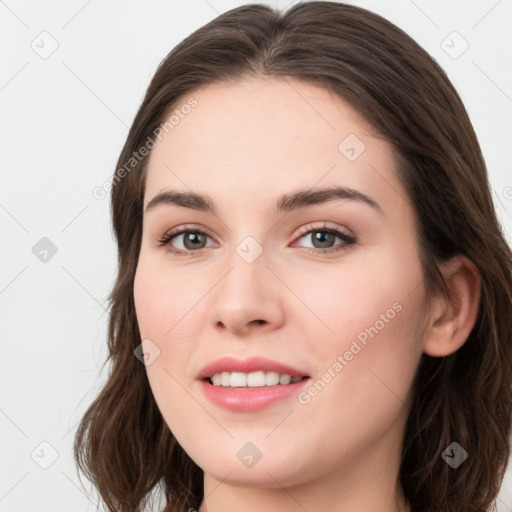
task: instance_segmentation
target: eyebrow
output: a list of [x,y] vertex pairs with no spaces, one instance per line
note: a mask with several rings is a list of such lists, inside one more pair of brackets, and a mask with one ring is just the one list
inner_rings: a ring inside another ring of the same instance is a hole
[[[275,206],[276,213],[284,212],[288,212],[315,205],[321,204],[335,200],[350,200],[359,201],[371,207],[381,214],[384,214],[380,206],[374,199],[359,191],[351,188],[339,186],[334,187],[300,190],[289,194],[285,194],[278,199]],[[213,201],[209,196],[193,192],[173,190],[166,190],[153,197],[146,207],[145,212],[153,210],[159,206],[166,205],[179,206],[217,215],[217,210]]]

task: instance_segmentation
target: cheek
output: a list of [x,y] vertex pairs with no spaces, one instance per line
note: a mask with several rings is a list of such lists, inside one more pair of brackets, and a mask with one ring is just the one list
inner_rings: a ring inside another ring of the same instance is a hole
[[192,334],[183,332],[186,321],[179,322],[190,307],[186,308],[187,299],[177,292],[182,286],[187,289],[185,282],[180,282],[178,274],[172,278],[172,288],[168,287],[171,279],[156,265],[141,258],[134,280],[134,298],[137,320],[144,350],[158,354],[146,368],[149,383],[156,402],[167,424],[175,436],[180,439],[186,439],[189,424],[187,417],[191,414],[198,415],[201,411],[194,409],[194,403],[182,386],[188,386],[185,370],[193,352],[194,346],[186,340]]
[[194,301],[197,302],[196,294],[205,293],[186,277],[184,273],[173,269],[164,268],[161,263],[149,257],[141,256],[134,280],[134,299],[136,312],[141,338],[148,338],[163,341],[172,339],[187,324],[185,314],[193,307]]
[[320,380],[317,386],[304,396],[304,401],[313,400],[329,414],[329,408],[342,397],[343,410],[357,411],[356,416],[364,417],[373,414],[396,414],[406,401],[422,352],[424,298],[421,283],[421,269],[414,252],[405,257],[403,249],[399,255],[391,251],[359,266],[316,276],[313,286],[305,282],[295,289],[300,297],[306,297],[310,311],[301,322],[308,345],[310,361],[315,361],[315,374]]
[[[392,334],[400,324],[400,330],[408,325],[421,325],[419,320],[421,316],[414,313],[424,311],[422,282],[421,266],[412,247],[409,254],[405,254],[403,246],[390,246],[384,250],[376,252],[365,259],[358,254],[355,262],[348,260],[342,264],[316,272],[313,279],[304,279],[304,273],[297,272],[297,276],[287,275],[288,279],[293,283],[293,289],[297,296],[302,299],[307,308],[303,308],[303,314],[295,318],[309,334],[309,340],[314,332],[323,340],[320,346],[329,351],[342,348],[358,336],[362,344],[366,340],[372,338],[371,333],[384,339],[383,333]],[[398,337],[401,343],[409,344],[413,341],[408,335],[405,339]]]
[[134,300],[138,325],[144,351],[153,354],[150,364],[146,365],[146,370],[149,382],[158,405],[163,405],[166,401],[170,401],[174,404],[179,403],[181,399],[179,382],[184,382],[184,370],[193,350],[192,344],[187,342],[187,337],[191,335],[182,331],[187,322],[179,320],[186,313],[183,296],[175,291],[180,289],[180,284],[177,279],[173,279],[173,287],[169,287],[169,278],[156,266],[141,258],[134,280]]

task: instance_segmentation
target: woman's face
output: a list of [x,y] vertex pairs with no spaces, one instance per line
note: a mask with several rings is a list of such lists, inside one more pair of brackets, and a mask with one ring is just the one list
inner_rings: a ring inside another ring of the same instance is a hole
[[[210,476],[226,483],[274,488],[296,485],[331,474],[382,475],[382,468],[396,470],[413,380],[422,351],[425,326],[425,300],[412,209],[397,177],[390,143],[373,136],[348,105],[322,88],[300,82],[274,79],[248,79],[236,85],[218,84],[193,93],[195,107],[180,109],[189,98],[178,104],[172,128],[157,141],[149,160],[144,203],[143,236],[134,286],[135,305],[151,388],[166,423],[185,451]],[[233,387],[213,386],[200,373],[209,364],[226,356],[242,362],[259,356],[293,368],[303,380],[289,385],[280,368],[266,362],[248,366],[221,365],[206,374],[229,372],[215,379]],[[208,197],[212,211],[202,202],[187,197],[190,193]],[[187,231],[158,245],[171,229]],[[321,194],[317,191],[337,187],[340,192]],[[246,373],[255,387],[243,385]]]

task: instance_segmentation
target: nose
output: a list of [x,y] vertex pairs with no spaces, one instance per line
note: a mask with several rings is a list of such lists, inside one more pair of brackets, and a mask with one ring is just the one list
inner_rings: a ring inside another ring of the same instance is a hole
[[269,270],[268,262],[264,252],[252,262],[246,261],[236,253],[230,260],[230,268],[213,291],[211,314],[211,322],[217,330],[225,330],[237,335],[249,334],[256,330],[273,330],[283,326],[285,315],[284,306],[282,302],[283,292],[283,286],[275,274],[275,270]]

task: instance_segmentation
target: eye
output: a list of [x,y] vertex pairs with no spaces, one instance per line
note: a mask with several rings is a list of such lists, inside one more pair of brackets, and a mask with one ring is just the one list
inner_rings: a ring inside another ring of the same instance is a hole
[[[343,232],[335,227],[330,227],[325,224],[321,226],[316,227],[309,225],[302,229],[302,234],[299,239],[309,238],[314,246],[311,248],[307,248],[309,252],[318,253],[328,253],[341,251],[356,243],[356,238],[353,236]],[[333,247],[336,238],[341,239],[343,243],[337,247]]]
[[[341,251],[356,243],[356,237],[343,232],[335,227],[330,227],[325,224],[324,225],[315,227],[311,225],[305,226],[301,231],[301,235],[298,240],[309,237],[313,244],[312,248],[306,248],[307,252],[320,253],[328,253]],[[210,236],[197,227],[185,226],[172,229],[164,234],[158,241],[158,247],[168,246],[168,252],[181,256],[190,256],[207,247],[205,243]],[[182,238],[180,242],[183,248],[176,248],[173,244],[173,240]],[[338,237],[343,243],[337,247],[332,245]]]
[[[204,242],[208,238],[210,238],[205,232],[199,229],[184,226],[186,227],[176,228],[171,230],[164,234],[158,241],[158,246],[160,247],[169,245],[168,251],[177,255],[189,255],[196,251],[205,248]],[[171,243],[174,239],[178,239],[181,238],[181,245],[185,248],[183,249],[173,247]]]

